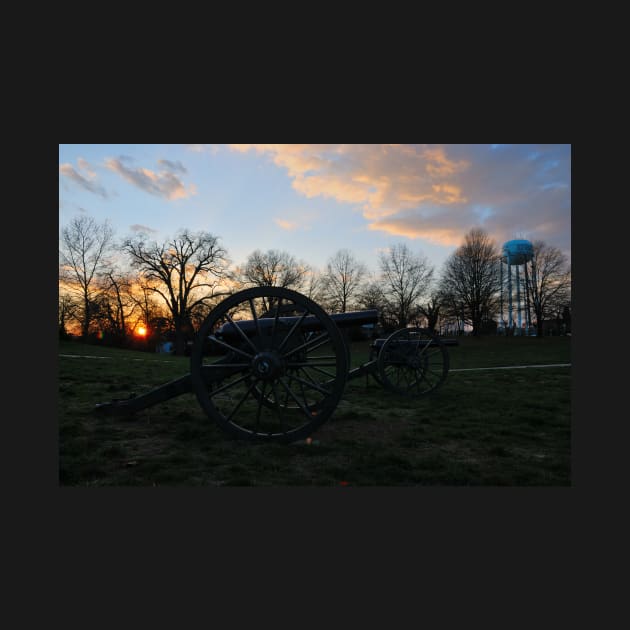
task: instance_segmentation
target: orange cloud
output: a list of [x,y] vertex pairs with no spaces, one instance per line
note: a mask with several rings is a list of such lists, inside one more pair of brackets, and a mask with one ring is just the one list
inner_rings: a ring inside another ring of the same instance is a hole
[[[469,201],[456,177],[470,168],[470,161],[449,159],[443,146],[386,144],[230,144],[230,149],[241,152],[253,151],[268,156],[276,165],[286,168],[294,189],[307,198],[323,197],[354,205],[360,210],[372,229],[377,229],[414,238],[424,238],[449,244],[461,235],[454,236],[447,228],[440,232],[409,228],[409,211],[416,210],[414,222],[421,223],[426,216],[435,218],[449,206],[465,204]],[[284,229],[297,229],[293,223],[277,219],[276,223]]]
[[370,184],[350,181],[331,174],[326,175],[315,175],[307,177],[300,177],[294,180],[292,185],[294,189],[303,194],[309,198],[320,196],[336,199],[338,201],[352,203],[360,203],[368,200],[370,195],[369,190]]
[[278,218],[273,218],[274,222],[280,227],[285,230],[289,231],[293,231],[297,229],[298,225],[297,223]]
[[276,218],[272,221],[284,230],[291,232],[297,230],[298,224],[293,221],[287,221],[284,219],[280,219]]
[[469,200],[461,195],[461,190],[458,186],[444,183],[446,184],[436,184],[432,187],[434,192],[439,195],[440,203],[452,204],[457,203],[465,203]]
[[378,222],[368,224],[368,229],[372,231],[383,231],[389,234],[400,236],[404,236],[411,239],[423,239],[438,245],[447,246],[460,246],[462,238],[462,231],[453,229],[443,228],[415,228],[412,226],[398,223]]
[[452,175],[464,171],[470,166],[470,162],[463,160],[457,162],[450,160],[446,157],[445,152],[443,147],[436,147],[438,148],[426,149],[422,155],[427,161],[426,170],[430,175],[438,177]]

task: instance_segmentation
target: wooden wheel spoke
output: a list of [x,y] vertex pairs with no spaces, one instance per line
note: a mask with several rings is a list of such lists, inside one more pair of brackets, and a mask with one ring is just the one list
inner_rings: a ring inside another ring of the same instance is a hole
[[294,378],[299,382],[308,387],[326,395],[330,395],[331,393],[330,391],[322,387],[314,381],[312,379],[306,380],[294,374]]
[[257,334],[259,338],[262,338],[262,333],[259,320],[257,316],[253,301],[250,297],[248,300],[253,319],[255,323]]
[[312,339],[297,347],[292,349],[288,352],[283,355],[283,358],[287,358],[296,353],[304,349],[305,349],[307,353],[312,351],[328,343],[329,343],[329,338],[328,333],[318,336],[314,339]]
[[261,394],[258,400],[257,412],[256,413],[256,430],[260,429],[260,420],[263,402],[265,395],[265,391],[267,384],[264,380],[263,382]]
[[209,338],[212,342],[217,344],[231,351],[244,356],[249,359],[253,359],[253,355],[247,353],[223,341],[218,339],[215,335],[211,335]]
[[226,422],[230,422],[232,418],[236,413],[250,394],[256,385],[258,381],[254,380],[244,394],[240,399],[228,417],[226,417]]
[[275,384],[272,380],[271,386],[274,396],[274,404],[283,433],[286,433],[287,429],[286,428],[286,424],[282,410],[279,401],[279,397],[276,389]]
[[281,352],[284,346],[288,340],[306,317],[309,312],[305,310],[301,317],[295,322],[290,330],[280,344],[277,349],[278,352]]
[[278,379],[286,391],[288,396],[290,395],[295,402],[303,412],[308,419],[311,420],[314,414],[311,413],[306,407],[297,397],[293,392],[290,387],[286,384],[282,378]]
[[214,397],[219,393],[226,391],[231,388],[250,378],[250,374],[247,374],[227,384],[222,386],[215,390],[212,390],[209,394],[210,398]]
[[271,336],[271,340],[272,347],[275,347],[275,336],[278,322],[283,298],[279,296],[278,301],[276,308],[276,311],[273,324]]
[[235,328],[241,337],[254,351],[254,355],[258,353],[258,350],[251,340],[243,331],[240,326],[237,325],[232,318],[229,313],[226,313],[226,317],[229,321],[233,328]]

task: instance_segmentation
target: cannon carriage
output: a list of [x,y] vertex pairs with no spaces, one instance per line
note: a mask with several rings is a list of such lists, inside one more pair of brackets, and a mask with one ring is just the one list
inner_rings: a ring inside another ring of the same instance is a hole
[[275,287],[258,287],[234,293],[216,306],[203,322],[193,342],[190,373],[139,396],[97,404],[94,411],[103,414],[130,414],[184,393],[194,393],[204,412],[224,430],[233,437],[255,441],[290,442],[307,438],[332,416],[343,394],[346,381],[370,375],[387,390],[399,395],[418,397],[432,393],[444,383],[449,370],[449,359],[445,341],[421,328],[405,328],[372,343],[370,360],[351,370],[349,347],[341,331],[350,327],[377,323],[378,311],[371,310],[329,315],[317,303],[296,291]]

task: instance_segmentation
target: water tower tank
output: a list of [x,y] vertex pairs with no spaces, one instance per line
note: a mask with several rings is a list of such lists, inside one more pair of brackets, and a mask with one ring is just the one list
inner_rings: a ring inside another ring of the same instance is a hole
[[527,240],[517,239],[506,242],[503,246],[502,255],[502,261],[514,265],[520,265],[524,264],[532,259],[534,255],[533,244]]

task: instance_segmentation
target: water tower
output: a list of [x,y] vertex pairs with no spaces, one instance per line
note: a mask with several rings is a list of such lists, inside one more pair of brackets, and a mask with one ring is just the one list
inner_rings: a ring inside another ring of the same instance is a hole
[[[505,328],[504,307],[504,293],[505,289],[504,272],[504,265],[507,265],[507,291],[508,313],[507,325],[509,330],[514,330],[515,334],[522,334],[523,314],[525,315],[525,324],[527,332],[531,325],[529,293],[530,274],[528,270],[528,264],[533,260],[534,252],[532,243],[527,240],[517,239],[506,242],[502,247],[501,282],[501,320]],[[514,310],[516,306],[517,318],[516,327],[514,327]]]

